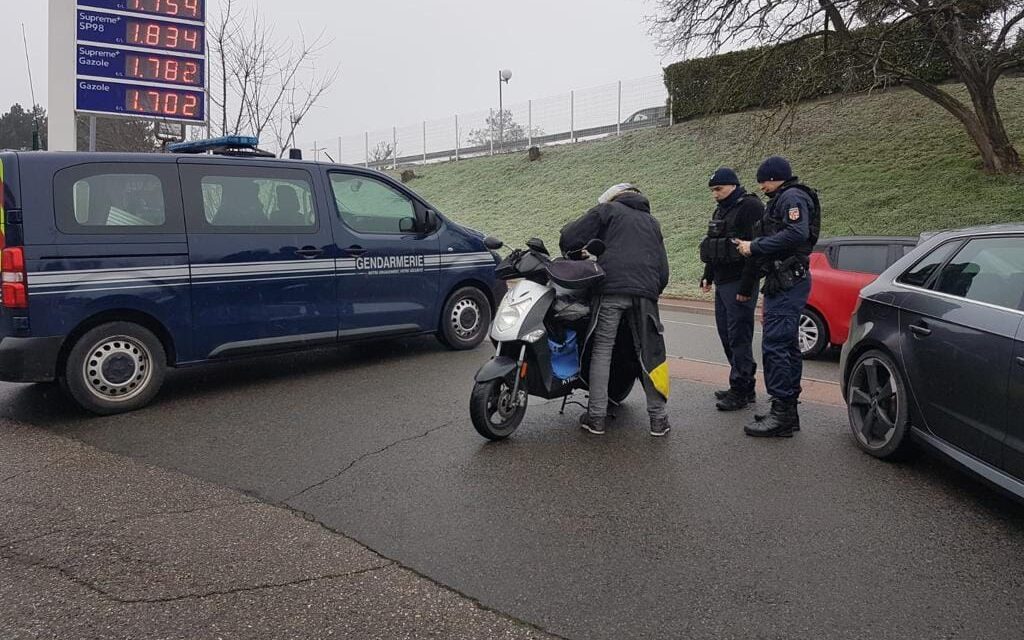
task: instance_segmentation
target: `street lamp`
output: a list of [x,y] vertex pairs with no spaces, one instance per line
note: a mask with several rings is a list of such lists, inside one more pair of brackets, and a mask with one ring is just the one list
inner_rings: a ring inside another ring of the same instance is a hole
[[502,83],[508,84],[512,76],[512,71],[507,69],[498,71],[499,85],[499,110],[498,114],[499,122],[499,152],[503,147],[503,128],[504,124],[503,105],[503,90]]

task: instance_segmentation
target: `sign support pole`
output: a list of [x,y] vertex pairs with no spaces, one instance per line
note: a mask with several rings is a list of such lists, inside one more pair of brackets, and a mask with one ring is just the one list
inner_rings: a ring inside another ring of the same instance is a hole
[[49,150],[70,151],[77,151],[77,140],[75,106],[76,86],[75,50],[76,44],[76,0],[49,0],[48,9],[48,48],[49,52],[48,75],[48,146]]

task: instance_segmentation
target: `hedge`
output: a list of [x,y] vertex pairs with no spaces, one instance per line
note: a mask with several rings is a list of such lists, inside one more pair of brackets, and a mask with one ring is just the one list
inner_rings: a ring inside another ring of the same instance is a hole
[[[664,80],[670,96],[675,121],[714,114],[731,113],[753,108],[766,108],[846,92],[863,91],[881,85],[899,84],[899,79],[893,76],[875,75],[871,68],[853,56],[834,34],[828,38],[827,47],[823,36],[794,41],[770,47],[755,48],[676,63],[664,68]],[[886,58],[908,68],[928,82],[940,82],[951,77],[952,71],[941,50],[919,31],[908,26],[885,38],[884,50]],[[878,28],[866,28],[854,32],[862,46],[876,50],[880,45]]]

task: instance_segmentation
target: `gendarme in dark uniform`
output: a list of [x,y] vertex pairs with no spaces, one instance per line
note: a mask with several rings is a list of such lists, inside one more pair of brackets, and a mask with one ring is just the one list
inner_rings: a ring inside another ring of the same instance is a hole
[[799,344],[799,318],[806,305],[811,286],[809,258],[820,232],[820,206],[815,192],[799,182],[786,159],[774,155],[763,162],[757,171],[757,180],[769,199],[757,238],[750,243],[737,242],[741,252],[749,252],[757,261],[764,276],[763,341],[763,360],[765,383],[772,402],[770,415],[759,418],[745,428],[747,435],[758,437],[791,437],[800,427],[797,406],[801,390],[802,360]]
[[700,246],[700,255],[705,267],[700,287],[706,292],[714,285],[716,325],[723,349],[730,366],[729,388],[715,392],[718,410],[734,412],[756,402],[755,381],[757,366],[753,356],[753,343],[759,274],[752,258],[745,258],[739,253],[732,239],[752,240],[755,226],[763,218],[764,206],[759,197],[744,190],[735,171],[727,166],[715,171],[708,183],[717,205],[708,227],[708,233]]

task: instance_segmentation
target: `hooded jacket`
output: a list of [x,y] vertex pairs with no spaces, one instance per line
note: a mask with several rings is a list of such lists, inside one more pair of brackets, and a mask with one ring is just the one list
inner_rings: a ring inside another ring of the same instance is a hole
[[669,278],[669,264],[660,225],[652,215],[649,201],[643,194],[628,191],[611,202],[594,207],[577,220],[566,225],[561,231],[559,246],[563,253],[579,250],[593,239],[602,239],[607,249],[597,260],[606,274],[600,293],[607,295],[624,295],[637,296],[656,301],[667,286]]

